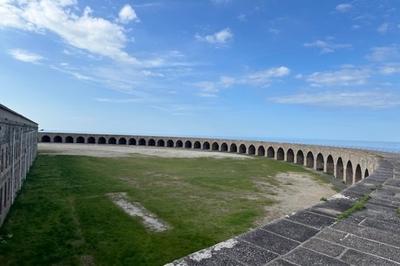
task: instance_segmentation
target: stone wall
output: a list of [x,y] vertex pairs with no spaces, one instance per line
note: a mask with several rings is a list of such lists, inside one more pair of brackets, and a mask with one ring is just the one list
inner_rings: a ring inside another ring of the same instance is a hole
[[179,137],[155,136],[120,135],[98,134],[83,134],[69,133],[41,132],[39,135],[39,142],[60,143],[72,143],[85,144],[139,146],[161,147],[183,149],[192,149],[206,151],[211,151],[228,152],[258,156],[262,156],[297,164],[305,166],[334,176],[349,185],[353,184],[367,177],[374,172],[378,165],[378,158],[375,152],[371,152],[363,150],[313,145],[268,142],[262,141],[234,140],[207,138]]
[[2,224],[21,187],[32,164],[37,154],[37,143],[38,125],[34,122],[0,104],[0,225]]

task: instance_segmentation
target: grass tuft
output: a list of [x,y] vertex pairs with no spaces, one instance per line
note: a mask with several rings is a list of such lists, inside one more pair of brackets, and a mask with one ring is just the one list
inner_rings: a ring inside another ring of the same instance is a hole
[[342,213],[337,217],[337,220],[340,221],[345,219],[349,217],[354,213],[360,211],[364,209],[366,204],[370,198],[369,194],[365,194],[364,196],[359,199],[353,204],[351,208],[348,209]]

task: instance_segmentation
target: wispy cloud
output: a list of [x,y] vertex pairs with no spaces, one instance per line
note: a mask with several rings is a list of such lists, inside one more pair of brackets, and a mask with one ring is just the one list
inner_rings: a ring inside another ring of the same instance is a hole
[[400,96],[392,93],[379,90],[363,91],[355,91],[350,90],[346,91],[335,91],[313,92],[300,93],[298,94],[270,98],[270,101],[281,104],[285,104],[304,105],[330,107],[358,107],[378,109],[398,107],[400,106]]
[[15,59],[24,62],[33,63],[37,63],[44,59],[41,55],[24,50],[20,49],[12,49],[7,52]]
[[389,24],[387,23],[382,23],[377,29],[377,30],[380,34],[384,34],[388,32],[387,31],[389,30]]
[[343,13],[349,12],[353,7],[352,4],[346,3],[341,3],[343,4],[339,4],[335,7],[336,11]]
[[353,46],[350,44],[341,44],[335,43],[331,41],[327,40],[316,40],[316,41],[308,43],[304,43],[304,47],[315,48],[321,49],[320,50],[322,54],[328,53],[332,53],[339,49],[350,48]]
[[396,45],[392,45],[390,46],[384,46],[374,47],[372,48],[370,53],[366,56],[367,59],[374,62],[380,62],[395,61],[400,60],[400,46]]
[[[138,63],[138,60],[124,51],[127,40],[123,27],[118,24],[102,18],[93,16],[90,7],[86,7],[81,15],[73,11],[78,9],[76,0],[58,0],[50,1],[46,0],[18,1],[0,1],[0,27],[8,27],[17,28],[23,30],[38,32],[44,32],[48,31],[56,34],[62,38],[65,42],[74,47],[85,50],[91,53],[107,57],[121,62],[132,63]],[[125,16],[130,12],[123,12]]]
[[128,4],[126,4],[126,5],[122,7],[118,15],[119,19],[117,20],[122,23],[129,23],[130,21],[139,22],[140,20],[137,15],[134,9]]
[[232,32],[229,28],[225,28],[213,34],[203,36],[198,34],[194,35],[197,40],[207,42],[211,44],[216,44],[218,45],[225,44],[233,39],[233,35],[234,36]]
[[371,75],[369,69],[365,68],[358,68],[350,66],[345,66],[337,70],[333,71],[315,72],[307,76],[306,77],[306,81],[312,86],[348,86],[361,85],[366,84]]

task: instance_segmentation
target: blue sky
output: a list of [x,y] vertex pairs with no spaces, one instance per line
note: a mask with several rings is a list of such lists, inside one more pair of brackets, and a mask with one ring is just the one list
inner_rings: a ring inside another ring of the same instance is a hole
[[0,0],[0,102],[39,122],[41,128],[47,130],[139,134],[238,137],[328,139],[383,141],[400,141],[400,1],[325,1],[305,0],[301,1],[279,0],[252,1],[242,0],[119,1],[47,0]]

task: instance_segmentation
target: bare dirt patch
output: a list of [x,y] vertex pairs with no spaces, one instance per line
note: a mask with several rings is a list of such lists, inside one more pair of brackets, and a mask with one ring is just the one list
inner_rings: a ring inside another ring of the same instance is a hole
[[38,147],[41,154],[58,155],[78,155],[98,157],[128,157],[134,154],[139,154],[149,156],[154,156],[168,158],[198,158],[202,157],[221,158],[248,159],[251,159],[252,157],[244,155],[229,153],[205,151],[180,148],[166,148],[158,147],[136,146],[108,145],[84,144],[67,144],[45,143],[39,143]]
[[119,193],[111,193],[107,194],[116,205],[122,209],[129,215],[135,217],[139,217],[142,221],[145,227],[152,231],[158,232],[162,232],[167,230],[171,227],[169,225],[157,217],[157,216],[146,209],[138,202],[130,202],[127,197],[126,193],[121,192]]
[[319,202],[323,196],[327,198],[337,193],[331,186],[330,184],[324,184],[316,181],[310,174],[304,173],[287,172],[278,174],[274,177],[280,182],[280,186],[272,186],[267,183],[255,180],[253,181],[261,191],[264,191],[266,196],[276,201],[278,203],[265,207],[266,215],[262,220],[257,221],[257,225],[265,224],[273,220],[301,209],[309,207]]

